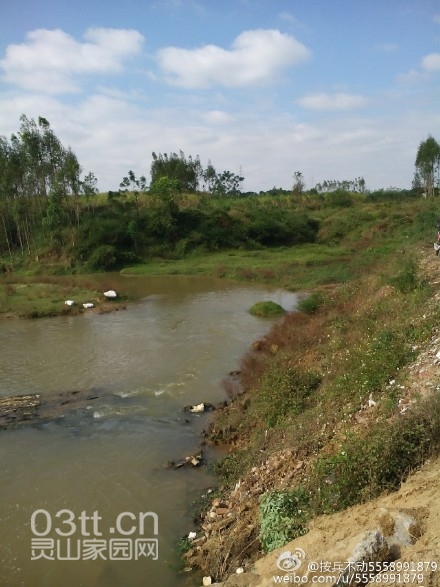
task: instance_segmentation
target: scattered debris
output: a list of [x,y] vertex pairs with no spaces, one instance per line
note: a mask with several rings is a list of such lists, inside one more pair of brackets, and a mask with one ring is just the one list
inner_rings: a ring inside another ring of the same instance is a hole
[[194,413],[198,413],[206,411],[205,410],[205,404],[203,403],[199,403],[201,404],[195,405],[190,407],[190,411]]
[[117,297],[117,293],[113,290],[109,290],[103,293],[103,295],[107,298],[115,298]]
[[185,457],[183,460],[176,462],[172,461],[168,461],[166,467],[168,468],[179,469],[183,467],[188,466],[197,467],[203,464],[203,453],[201,450],[199,453]]
[[11,424],[36,418],[41,402],[39,394],[30,394],[1,398],[0,401],[0,427],[6,427]]
[[64,305],[71,306],[75,304],[75,301],[73,300],[66,300],[64,303],[66,304]]
[[188,412],[197,413],[201,413],[215,409],[212,403],[204,402],[201,403],[196,405],[188,405],[183,408],[183,411]]
[[84,303],[82,304],[85,309],[93,308],[94,306],[94,304],[90,302],[86,303]]

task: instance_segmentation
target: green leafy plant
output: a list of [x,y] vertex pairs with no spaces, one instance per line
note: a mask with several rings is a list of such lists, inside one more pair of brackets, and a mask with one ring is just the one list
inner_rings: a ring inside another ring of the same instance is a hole
[[438,452],[440,444],[440,401],[438,396],[423,402],[412,412],[396,422],[392,421],[376,423],[369,431],[367,437],[365,433],[349,435],[337,454],[323,457],[317,460],[309,487],[319,488],[317,494],[315,490],[313,509],[315,513],[332,513],[359,502],[374,498],[386,490],[396,490],[411,471],[421,465],[428,456]]
[[301,488],[290,491],[275,491],[266,493],[261,496],[260,501],[259,515],[260,527],[259,539],[263,550],[268,552],[284,545],[289,541],[305,534],[307,530],[307,522],[309,518],[308,508],[310,499],[307,491]]
[[318,292],[315,292],[307,297],[299,301],[296,308],[300,311],[310,314],[316,313],[323,304],[324,302],[324,297],[322,293]]

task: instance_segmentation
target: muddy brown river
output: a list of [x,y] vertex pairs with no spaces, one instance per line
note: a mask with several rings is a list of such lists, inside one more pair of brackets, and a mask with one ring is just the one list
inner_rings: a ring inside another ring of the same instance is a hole
[[191,277],[113,277],[112,281],[122,292],[142,295],[141,300],[122,311],[106,314],[90,313],[79,316],[37,320],[5,320],[0,323],[0,396],[38,393],[45,397],[74,390],[91,390],[93,401],[66,411],[52,419],[24,424],[0,431],[0,543],[1,551],[0,584],[10,587],[174,587],[190,583],[178,571],[176,543],[192,529],[190,507],[192,500],[212,486],[215,481],[204,468],[167,469],[165,462],[180,459],[199,450],[199,436],[208,416],[182,413],[183,406],[226,399],[220,382],[228,372],[239,368],[239,360],[252,341],[263,334],[272,322],[252,317],[247,311],[254,302],[271,299],[291,311],[296,305],[296,295],[281,291],[207,278]]

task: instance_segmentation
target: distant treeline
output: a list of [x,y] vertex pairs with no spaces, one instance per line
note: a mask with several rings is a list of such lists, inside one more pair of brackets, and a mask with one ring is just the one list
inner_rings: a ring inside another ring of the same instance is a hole
[[258,194],[241,192],[242,177],[228,171],[217,172],[211,162],[204,169],[198,157],[194,158],[183,153],[153,154],[150,186],[144,176],[137,177],[131,169],[116,190],[103,195],[98,193],[96,177],[91,172],[85,174],[71,147],[64,147],[45,118],[40,117],[37,122],[22,115],[20,130],[9,139],[0,138],[0,258],[11,259],[19,253],[48,258],[64,258],[71,268],[78,266],[94,269],[112,269],[156,256],[181,257],[195,250],[205,251],[243,247],[249,248],[299,244],[316,241],[320,225],[319,215],[315,212],[322,207],[350,207],[358,198],[380,199],[411,196],[414,192],[390,189],[365,194],[365,181],[361,177],[352,182],[329,181],[309,191],[305,191],[301,172],[295,172],[293,190],[275,188]]

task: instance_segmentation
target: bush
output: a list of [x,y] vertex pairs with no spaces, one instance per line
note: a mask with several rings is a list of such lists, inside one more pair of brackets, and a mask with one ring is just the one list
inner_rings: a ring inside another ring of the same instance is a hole
[[353,197],[349,192],[342,190],[338,190],[329,193],[325,197],[325,204],[335,207],[342,207],[344,208],[353,206],[354,202]]
[[359,502],[374,498],[386,490],[396,490],[412,470],[418,467],[432,454],[438,454],[440,446],[440,398],[434,397],[421,403],[412,413],[406,414],[404,418],[377,423],[368,432],[368,436],[359,433],[348,437],[338,454],[319,458],[315,466],[315,477],[311,479],[311,487],[318,488],[315,498],[320,502],[314,506],[315,513],[331,513],[345,508]]
[[259,538],[263,551],[269,552],[306,533],[307,529],[306,525],[308,520],[308,510],[310,498],[307,492],[303,488],[298,488],[292,491],[275,491],[266,493],[260,497],[260,510],[259,514],[260,524],[260,531]]
[[297,307],[298,310],[308,314],[312,314],[317,312],[324,302],[324,298],[323,294],[319,292],[316,292],[303,299],[298,302]]
[[117,254],[116,247],[112,245],[101,245],[93,251],[89,258],[89,264],[91,268],[98,270],[106,270],[114,268],[117,264]]
[[267,317],[281,315],[285,313],[285,310],[278,304],[274,302],[270,301],[264,301],[255,303],[250,309],[249,312],[253,315],[261,317]]

